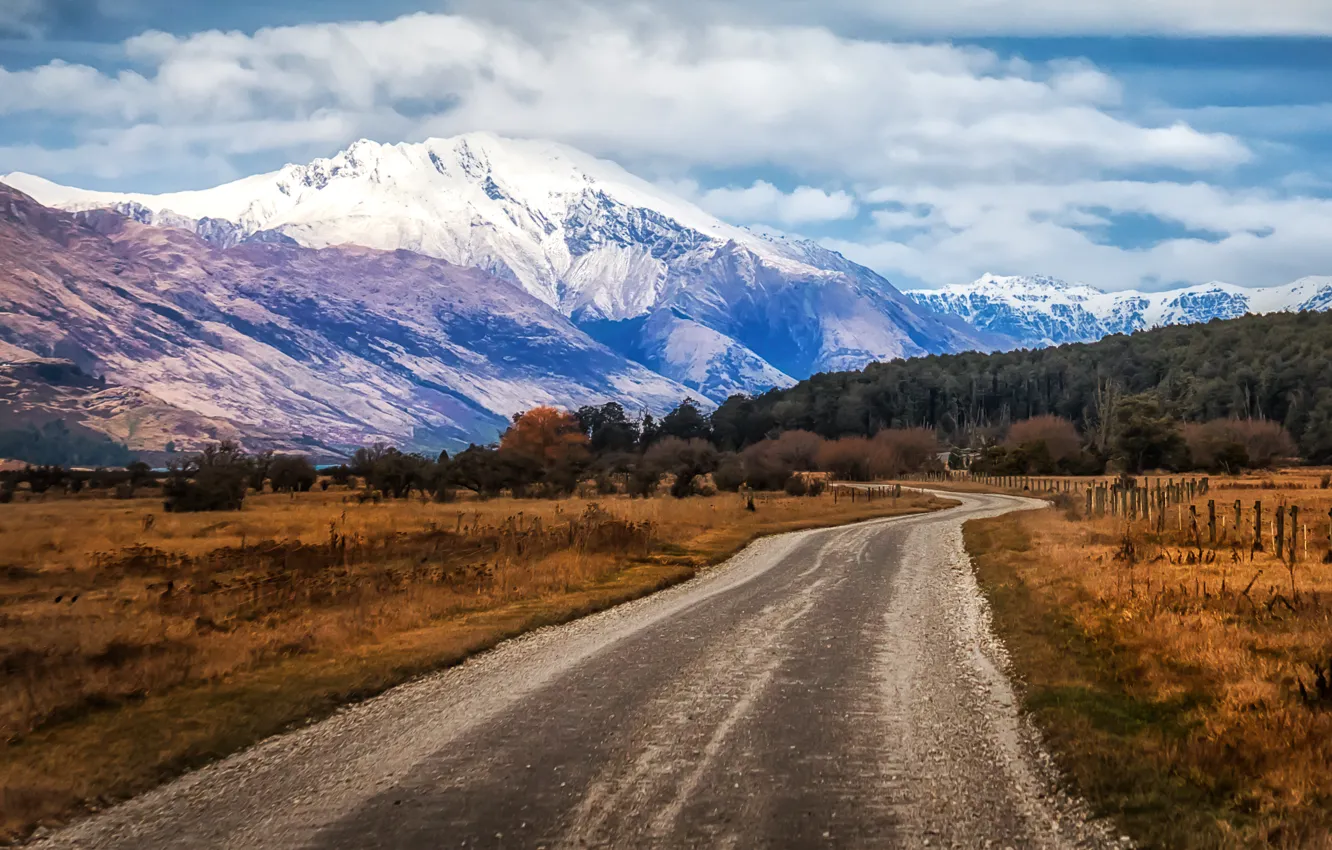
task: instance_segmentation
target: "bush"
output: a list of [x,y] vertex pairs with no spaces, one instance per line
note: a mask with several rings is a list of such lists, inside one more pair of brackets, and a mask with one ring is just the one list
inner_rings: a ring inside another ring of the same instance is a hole
[[728,453],[721,458],[716,469],[713,474],[713,481],[718,489],[730,492],[737,492],[745,483],[745,470],[743,462],[738,455]]
[[671,488],[672,495],[680,499],[691,494],[695,477],[713,472],[717,466],[719,456],[717,450],[706,440],[696,438],[687,440],[679,437],[665,437],[653,444],[644,455],[641,468],[644,479],[650,476],[653,484],[663,475],[669,473],[676,476]]
[[867,437],[845,437],[838,440],[826,442],[820,449],[817,458],[818,468],[831,474],[835,479],[846,481],[867,481],[872,479],[871,464],[871,456],[874,452],[874,446]]
[[783,489],[796,470],[789,455],[784,457],[779,451],[776,440],[764,440],[746,448],[741,454],[745,475],[745,481],[748,486],[757,490],[778,491]]
[[1041,415],[1016,422],[1010,428],[1003,445],[1011,450],[1024,446],[1029,452],[1041,445],[1053,465],[1049,471],[1032,470],[1033,474],[1048,474],[1054,471],[1053,464],[1076,459],[1082,451],[1082,440],[1073,422],[1055,415]]
[[797,475],[792,475],[786,482],[783,488],[788,495],[798,497],[807,495],[808,489],[805,479],[801,476]]
[[1254,420],[1217,419],[1205,423],[1184,425],[1183,438],[1187,445],[1190,462],[1196,468],[1217,472],[1235,472],[1245,469],[1270,468],[1281,459],[1293,456],[1296,452],[1294,441],[1281,425],[1272,421]]

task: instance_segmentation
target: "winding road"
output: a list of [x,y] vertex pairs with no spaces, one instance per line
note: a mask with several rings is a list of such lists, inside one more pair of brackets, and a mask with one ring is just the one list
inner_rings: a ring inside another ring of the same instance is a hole
[[985,847],[1083,847],[1109,843],[1050,782],[1046,761],[1017,710],[962,543],[963,521],[1042,504],[1008,496],[950,494],[963,504],[940,512],[768,538],[685,584],[576,622],[511,641],[458,667],[405,685],[320,723],[286,734],[54,834],[38,845],[53,848],[401,848]]

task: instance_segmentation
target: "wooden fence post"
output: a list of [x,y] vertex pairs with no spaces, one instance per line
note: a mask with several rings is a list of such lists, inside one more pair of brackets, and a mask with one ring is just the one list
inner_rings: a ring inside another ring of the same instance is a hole
[[1288,508],[1290,519],[1289,557],[1292,564],[1297,561],[1297,547],[1299,524],[1298,526],[1299,506],[1293,505]]
[[1262,520],[1262,505],[1261,500],[1256,500],[1254,504],[1254,542],[1253,546],[1255,551],[1264,551],[1263,541]]
[[1277,504],[1275,516],[1275,529],[1274,536],[1275,554],[1279,561],[1283,559],[1285,540],[1285,511],[1284,506]]
[[1208,500],[1208,517],[1209,539],[1209,544],[1215,544],[1217,535],[1216,512],[1216,505],[1215,500]]

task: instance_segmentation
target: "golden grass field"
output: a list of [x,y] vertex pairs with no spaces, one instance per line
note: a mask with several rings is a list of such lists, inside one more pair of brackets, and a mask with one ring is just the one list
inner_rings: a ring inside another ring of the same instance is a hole
[[0,841],[149,787],[184,769],[220,757],[297,722],[444,665],[526,630],[576,617],[660,589],[724,559],[760,535],[940,508],[948,503],[916,494],[874,501],[758,494],[754,513],[734,494],[683,499],[499,500],[446,503],[412,500],[361,503],[343,487],[297,495],[252,495],[238,513],[163,514],[160,500],[51,496],[0,506],[0,814]]
[[[1165,533],[1158,534],[1145,519],[1083,518],[1081,497],[1059,499],[1054,509],[968,523],[967,540],[1030,708],[1065,771],[1097,810],[1116,818],[1126,832],[1147,847],[1332,847],[1332,672],[1332,565],[1327,564],[1332,490],[1325,489],[1325,470],[1302,470],[1211,480],[1211,492],[1196,498],[1202,534],[1192,536],[1187,505],[1167,509]],[[1279,504],[1301,507],[1294,563],[1277,559],[1272,539],[1274,508]],[[1253,505],[1264,504],[1264,551],[1253,551]],[[1206,525],[1208,499],[1217,501],[1218,540],[1211,543]],[[1234,501],[1242,505],[1241,525],[1234,527]]]

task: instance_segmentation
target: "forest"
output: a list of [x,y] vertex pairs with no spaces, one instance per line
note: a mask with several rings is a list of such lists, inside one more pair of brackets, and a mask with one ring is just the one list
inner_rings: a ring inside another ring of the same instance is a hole
[[1165,416],[1184,424],[1220,420],[1268,421],[1284,426],[1307,462],[1332,463],[1332,314],[1309,312],[1257,316],[1108,337],[1100,342],[993,354],[966,353],[873,364],[861,371],[819,374],[789,389],[773,391],[754,399],[732,397],[711,418],[720,441],[737,448],[756,442],[775,431],[802,429],[830,438],[873,434],[885,428],[925,427],[936,430],[945,444],[979,447],[1002,436],[1013,422],[1049,414],[1071,421],[1091,446],[1104,454],[1114,438],[1115,423],[1125,405],[1156,407]]

